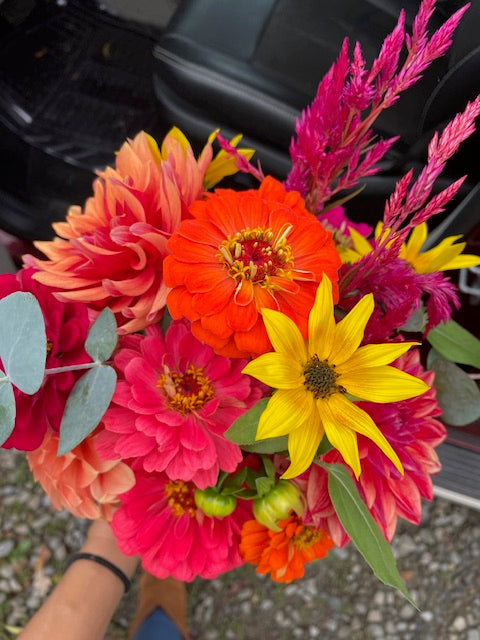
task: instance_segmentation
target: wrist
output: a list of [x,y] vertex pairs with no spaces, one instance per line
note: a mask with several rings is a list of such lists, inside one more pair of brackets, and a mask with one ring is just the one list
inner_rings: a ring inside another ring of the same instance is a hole
[[119,549],[117,542],[109,524],[105,521],[101,520],[95,520],[91,526],[85,542],[79,551],[85,553],[91,553],[104,558],[116,566],[130,579],[133,577],[139,562],[138,556],[128,556]]

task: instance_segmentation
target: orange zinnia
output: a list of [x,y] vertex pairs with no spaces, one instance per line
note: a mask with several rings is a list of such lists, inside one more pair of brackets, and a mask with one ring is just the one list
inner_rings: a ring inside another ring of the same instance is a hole
[[335,544],[324,530],[304,525],[298,516],[292,514],[289,518],[280,522],[281,531],[277,532],[270,530],[255,520],[247,521],[242,527],[240,547],[240,552],[245,561],[257,566],[257,573],[262,574],[271,573],[271,577],[274,581],[287,583],[304,575],[304,565],[312,560],[323,558]]
[[275,309],[290,317],[306,337],[308,317],[322,273],[326,273],[332,282],[335,300],[337,296],[336,281],[340,260],[330,234],[306,208],[298,192],[286,192],[281,184],[272,178],[266,178],[258,190],[239,192],[220,189],[191,205],[189,210],[194,219],[183,221],[167,244],[171,254],[164,261],[164,276],[166,284],[172,288],[167,299],[168,308],[174,318],[187,317],[192,323],[192,331],[197,338],[210,345],[221,355],[239,357],[264,353],[272,349],[260,312],[262,308]]

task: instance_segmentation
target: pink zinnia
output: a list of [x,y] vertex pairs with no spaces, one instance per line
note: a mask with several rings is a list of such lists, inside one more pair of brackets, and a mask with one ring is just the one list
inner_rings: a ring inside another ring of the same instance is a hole
[[[420,396],[403,401],[387,404],[359,402],[359,407],[368,412],[397,453],[405,471],[403,477],[389,460],[365,437],[358,435],[358,441],[362,472],[357,482],[357,487],[368,508],[388,541],[392,540],[399,517],[418,525],[421,518],[421,498],[430,500],[434,497],[431,474],[438,473],[441,467],[435,448],[445,439],[446,429],[438,419],[441,411],[435,397],[434,373],[422,368],[418,351],[410,351],[396,361],[396,366],[410,374],[423,379],[432,388]],[[315,465],[297,481],[307,498],[308,512],[302,516],[305,522],[325,527],[339,547],[346,543],[348,539],[335,513],[329,497],[325,493],[327,486],[327,472]],[[333,450],[321,457],[326,463],[343,463],[342,455]]]
[[83,301],[96,310],[101,310],[107,306],[116,314],[121,333],[135,332],[160,319],[165,305],[168,290],[163,281],[163,261],[167,253],[166,242],[187,212],[188,206],[202,194],[204,175],[212,156],[211,144],[207,145],[199,160],[195,159],[192,149],[178,131],[173,131],[165,138],[160,151],[153,139],[143,132],[122,146],[116,157],[116,168],[107,168],[94,183],[94,195],[87,200],[84,211],[78,206],[71,207],[65,222],[54,223],[53,227],[58,236],[52,241],[35,243],[48,259],[39,260],[29,256],[25,259],[40,270],[36,277],[42,283],[62,289],[58,296],[65,300]]
[[34,451],[27,453],[27,459],[35,480],[40,483],[55,508],[60,509],[64,508],[77,517],[93,519],[100,518],[110,520],[119,504],[119,495],[131,489],[135,482],[134,472],[121,460],[107,461],[101,460],[95,448],[95,444],[98,434],[91,435],[75,448],[63,456],[57,456],[59,436],[51,431],[48,431],[40,447]]
[[[7,274],[0,275],[0,298],[19,291],[32,293],[40,305],[45,322],[47,342],[46,369],[83,363],[91,361],[83,348],[89,327],[87,308],[83,304],[60,302],[54,295],[55,289],[42,285],[33,279],[34,269],[29,268],[19,271],[17,275]],[[2,447],[23,450],[33,450],[40,446],[48,428],[55,431],[59,430],[66,401],[75,382],[83,372],[66,371],[52,375],[46,375],[39,391],[33,395],[27,395],[14,387],[16,406],[15,428]]]
[[197,576],[209,579],[243,564],[238,548],[242,524],[251,518],[251,510],[248,503],[239,499],[235,510],[231,515],[222,518],[208,517],[196,506],[194,499],[195,486],[191,483],[170,479],[164,474],[147,474],[141,473],[136,475],[136,486],[121,497],[123,504],[116,512],[112,521],[112,527],[121,550],[128,555],[141,555],[143,568],[159,578],[170,576],[185,581],[191,581]]
[[112,404],[103,419],[107,430],[99,439],[102,455],[136,459],[134,468],[143,467],[147,472],[164,471],[173,480],[193,481],[200,488],[215,485],[220,469],[232,473],[242,458],[240,448],[222,435],[233,421],[257,402],[261,395],[260,387],[249,377],[241,373],[247,360],[216,356],[211,348],[194,338],[185,322],[172,322],[165,336],[157,326],[147,327],[146,336],[138,335],[128,336],[123,339],[121,349],[115,358],[115,366],[120,375]]

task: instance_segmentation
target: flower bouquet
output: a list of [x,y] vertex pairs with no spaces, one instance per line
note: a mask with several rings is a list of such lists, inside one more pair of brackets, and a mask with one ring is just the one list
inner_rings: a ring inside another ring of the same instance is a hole
[[[84,208],[72,205],[64,221],[54,224],[55,240],[35,244],[44,257],[24,256],[24,267],[15,275],[0,275],[1,446],[26,451],[29,466],[54,505],[83,518],[107,518],[124,553],[140,555],[144,569],[159,577],[211,578],[248,562],[281,583],[303,576],[305,564],[352,540],[380,579],[407,595],[389,546],[399,517],[419,524],[422,498],[433,499],[431,476],[441,468],[434,448],[446,437],[441,415],[446,376],[470,394],[465,423],[480,415],[480,395],[467,374],[451,361],[480,367],[480,342],[450,319],[459,303],[455,286],[443,272],[480,264],[480,257],[461,253],[466,245],[454,236],[423,252],[428,220],[443,210],[462,185],[463,177],[433,196],[432,187],[448,160],[471,133],[480,110],[479,97],[430,141],[426,166],[415,176],[411,170],[396,185],[376,229],[348,219],[342,206],[366,176],[373,175],[395,139],[377,139],[371,125],[450,45],[452,34],[466,8],[459,10],[430,37],[426,31],[435,1],[423,0],[409,36],[405,33],[403,13],[369,69],[357,42],[350,59],[348,41],[298,121],[290,150],[293,165],[282,183],[251,162],[253,150],[239,147],[241,136],[228,141],[214,131],[197,159],[184,135],[174,127],[160,145],[143,131],[120,147],[114,166],[99,172]],[[226,177],[241,171],[249,175],[253,188],[242,190],[216,186]],[[436,347],[426,357],[426,344]]]

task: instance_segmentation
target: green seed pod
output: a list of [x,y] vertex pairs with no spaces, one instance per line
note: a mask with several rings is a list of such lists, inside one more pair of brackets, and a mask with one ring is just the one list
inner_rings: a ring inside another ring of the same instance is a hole
[[304,513],[306,503],[305,498],[300,490],[297,486],[287,480],[279,480],[277,484],[266,494],[261,497],[255,499],[253,503],[253,512],[256,520],[270,529],[277,532],[281,530],[277,523],[281,520],[287,519],[293,510],[299,517]]
[[236,498],[232,495],[223,495],[217,492],[214,487],[208,487],[204,490],[196,489],[194,496],[196,505],[206,516],[213,517],[222,518],[231,514],[234,510],[236,506]]

